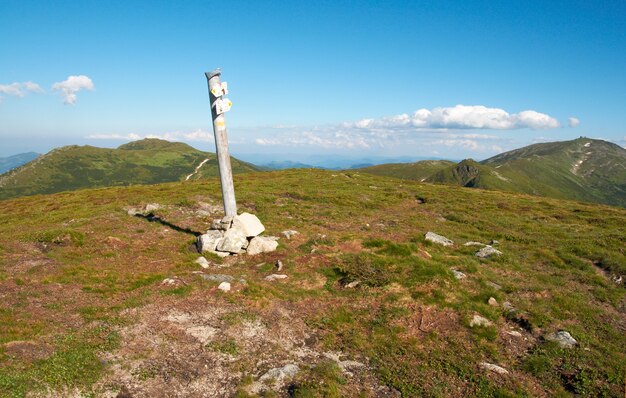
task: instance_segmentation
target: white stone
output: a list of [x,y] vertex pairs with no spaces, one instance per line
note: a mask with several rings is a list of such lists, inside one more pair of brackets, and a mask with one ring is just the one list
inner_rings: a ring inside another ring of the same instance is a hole
[[170,278],[166,278],[160,283],[163,285],[169,286],[173,286],[178,284],[178,280],[176,279]]
[[464,273],[457,270],[452,270],[452,272],[454,276],[457,280],[459,280],[463,279],[467,277]]
[[228,252],[224,252],[213,250],[212,250],[207,251],[207,252],[215,255],[221,258],[224,258],[229,256],[231,254]]
[[218,244],[216,250],[224,252],[237,253],[248,243],[246,236],[243,230],[239,227],[233,226],[224,233],[224,237]]
[[260,377],[259,381],[264,382],[272,380],[277,384],[282,384],[287,379],[294,377],[299,371],[299,367],[294,364],[288,364],[280,368],[275,368],[270,370]]
[[160,207],[161,209],[161,205],[160,205],[156,203],[150,203],[152,204],[147,204],[145,208],[145,212],[151,212],[159,209]]
[[212,251],[216,250],[217,245],[220,243],[223,237],[223,233],[221,231],[213,230],[209,230],[207,233],[199,236],[197,244],[200,252]]
[[494,297],[490,297],[488,300],[488,304],[491,306],[498,306],[498,302],[497,301]]
[[574,347],[578,342],[571,336],[569,332],[565,331],[558,331],[558,332],[550,334],[546,336],[546,340],[556,342],[560,346],[564,348],[570,348]]
[[272,239],[257,236],[252,239],[249,244],[247,248],[247,253],[250,255],[254,255],[262,253],[275,251],[278,246],[278,242]]
[[464,244],[464,246],[485,246],[485,244],[478,242],[473,241],[469,241]]
[[231,284],[228,282],[221,282],[218,287],[218,289],[224,292],[227,292],[231,290]]
[[223,228],[222,229],[221,219],[214,219],[211,224],[210,230],[222,230]]
[[480,258],[487,258],[493,255],[497,256],[502,255],[502,252],[496,249],[491,246],[487,245],[478,251],[475,255]]
[[493,364],[485,362],[482,362],[478,365],[482,368],[502,375],[509,374],[508,370],[500,366]]
[[207,259],[201,256],[195,260],[195,263],[199,264],[202,268],[209,268],[210,264]]
[[485,326],[491,326],[492,322],[489,320],[479,315],[474,315],[472,319],[469,323],[470,327],[480,326],[484,327]]
[[259,219],[255,215],[245,212],[241,214],[234,217],[232,227],[234,228],[239,227],[244,233],[248,237],[253,237],[258,235],[265,231],[265,228]]
[[267,281],[272,281],[284,279],[288,278],[288,276],[284,274],[272,274],[270,275],[265,277],[264,279]]
[[427,232],[425,236],[425,240],[445,246],[449,246],[453,245],[453,241],[445,237],[429,231],[430,232]]
[[299,234],[299,232],[294,230],[286,230],[281,232],[287,239],[291,239],[291,237],[297,234]]

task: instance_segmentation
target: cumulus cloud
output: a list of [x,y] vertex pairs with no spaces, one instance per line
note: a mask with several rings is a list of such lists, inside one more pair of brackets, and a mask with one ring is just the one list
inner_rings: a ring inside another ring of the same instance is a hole
[[88,76],[82,75],[72,75],[65,80],[61,82],[57,82],[53,84],[52,88],[55,90],[60,91],[66,105],[67,104],[74,105],[77,100],[77,93],[82,90],[93,90],[95,87],[92,81]]
[[[30,81],[25,82],[15,82],[5,85],[0,85],[0,94],[4,94],[7,95],[21,98],[25,96],[29,93],[44,93],[43,89],[37,84]],[[0,97],[0,99],[4,97]]]
[[580,123],[580,121],[578,118],[574,117],[570,117],[569,119],[568,117],[568,123],[569,127],[573,128],[577,127]]
[[560,123],[554,117],[532,110],[528,110],[511,114],[500,108],[490,108],[480,105],[469,106],[463,105],[457,105],[453,107],[439,107],[429,110],[424,108],[417,110],[411,114],[403,114],[375,119],[363,119],[353,123],[344,123],[344,127],[360,129],[399,129],[404,130],[437,129],[441,130],[456,129],[482,129],[505,130],[526,128],[535,129],[548,129],[560,127]]

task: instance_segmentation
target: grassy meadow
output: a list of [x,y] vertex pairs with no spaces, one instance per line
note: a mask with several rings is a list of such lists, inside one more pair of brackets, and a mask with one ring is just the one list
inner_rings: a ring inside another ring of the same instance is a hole
[[[194,241],[220,214],[220,188],[218,179],[83,190],[0,201],[0,397],[53,396],[113,396],[126,389],[134,396],[228,396],[365,397],[369,396],[490,397],[592,396],[623,397],[626,366],[626,289],[611,278],[626,274],[626,209],[510,193],[420,183],[353,172],[336,172],[306,169],[236,175],[235,182],[239,210],[256,214],[265,224],[267,235],[281,236],[277,251],[256,256],[210,257],[211,269],[204,269],[195,263]],[[299,364],[299,372],[284,384],[264,391],[253,388],[264,372],[289,363]],[[468,241],[488,243],[494,239],[503,255],[486,259],[476,258],[477,246],[463,246]],[[226,294],[216,289],[218,283],[199,278],[199,272],[233,276],[233,289]],[[159,203],[158,221],[127,215],[127,208]],[[549,333],[566,329],[579,343],[569,350],[545,339]],[[455,241],[447,248],[423,240],[429,230]],[[277,260],[282,261],[287,279],[267,282]],[[469,326],[475,314],[490,320],[490,326]],[[506,375],[484,369],[482,361],[507,369]],[[342,358],[359,362],[363,367],[331,359],[330,353],[341,353]],[[288,228],[300,232],[289,240],[279,234]],[[162,285],[166,277],[178,281],[174,286]],[[452,270],[466,274],[458,280]],[[493,296],[498,305],[487,304]]]

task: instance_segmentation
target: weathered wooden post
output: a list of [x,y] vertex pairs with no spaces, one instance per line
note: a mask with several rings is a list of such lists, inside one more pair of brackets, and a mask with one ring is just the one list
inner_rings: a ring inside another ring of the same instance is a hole
[[232,104],[229,100],[222,96],[228,93],[226,82],[222,83],[220,78],[221,72],[219,68],[211,72],[205,72],[208,83],[211,109],[216,148],[221,184],[223,201],[225,216],[235,216],[237,211],[231,165],[228,147],[227,131],[225,122],[224,113],[229,110]]

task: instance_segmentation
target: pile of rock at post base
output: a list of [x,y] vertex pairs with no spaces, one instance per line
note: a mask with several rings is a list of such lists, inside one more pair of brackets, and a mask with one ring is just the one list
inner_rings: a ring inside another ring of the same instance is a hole
[[244,254],[255,255],[261,253],[275,251],[278,245],[278,237],[268,236],[258,236],[266,229],[255,215],[245,212],[236,216],[227,216],[221,219],[217,219],[213,221],[210,229],[204,234],[199,236],[197,242],[198,249],[201,253],[206,252],[212,253],[221,257],[225,257],[234,254]]

